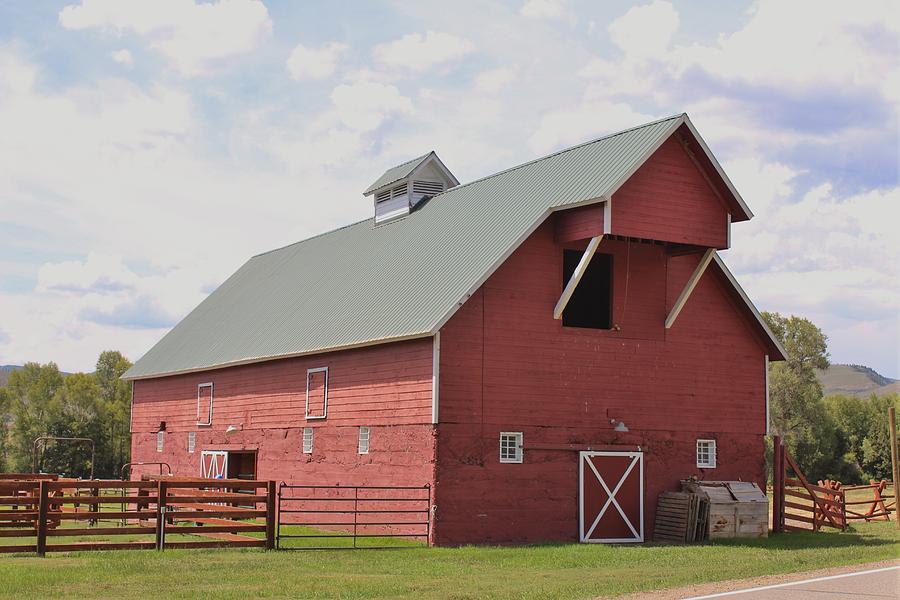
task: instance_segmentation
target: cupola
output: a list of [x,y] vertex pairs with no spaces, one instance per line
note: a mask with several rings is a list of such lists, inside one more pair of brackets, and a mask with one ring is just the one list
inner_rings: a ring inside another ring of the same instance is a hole
[[438,157],[433,150],[424,155],[396,166],[389,169],[364,191],[364,196],[374,195],[375,224],[408,215],[420,203],[460,183]]

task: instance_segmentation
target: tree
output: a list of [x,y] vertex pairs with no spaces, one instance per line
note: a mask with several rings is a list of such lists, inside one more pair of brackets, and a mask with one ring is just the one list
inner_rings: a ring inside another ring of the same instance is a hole
[[98,470],[110,476],[116,475],[123,464],[128,462],[130,454],[130,416],[131,388],[129,383],[120,378],[133,364],[118,351],[104,351],[100,355],[96,364],[94,376],[100,391],[100,405],[102,410],[104,431],[100,437],[102,454],[98,448],[98,456],[102,457],[98,462]]
[[32,471],[32,444],[36,438],[48,434],[48,425],[61,410],[57,393],[63,384],[63,378],[57,366],[52,362],[45,365],[29,362],[22,369],[11,373],[6,389],[11,408],[12,420],[9,443],[9,467],[14,471],[28,472]]
[[12,418],[10,411],[10,403],[9,394],[5,387],[0,387],[0,472],[6,472],[10,470],[8,440],[9,428]]
[[838,426],[822,400],[822,387],[816,376],[816,369],[825,369],[829,366],[826,335],[813,323],[807,319],[796,316],[785,317],[777,313],[763,312],[762,316],[769,327],[785,348],[787,355],[785,361],[771,363],[769,373],[770,411],[770,428],[773,433],[781,436],[798,465],[810,479],[837,478],[846,472],[847,465],[843,458]]

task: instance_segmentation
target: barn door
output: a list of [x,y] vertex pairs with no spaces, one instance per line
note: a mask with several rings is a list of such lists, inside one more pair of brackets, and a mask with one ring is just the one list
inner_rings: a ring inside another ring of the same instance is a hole
[[579,537],[581,542],[602,543],[643,542],[643,452],[613,452],[579,452]]
[[228,453],[225,451],[201,451],[201,477],[221,479],[226,477],[228,462]]

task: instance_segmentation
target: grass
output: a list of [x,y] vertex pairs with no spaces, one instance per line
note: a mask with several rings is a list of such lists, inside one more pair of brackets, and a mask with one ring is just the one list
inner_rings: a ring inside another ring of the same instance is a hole
[[43,559],[28,555],[0,556],[0,598],[82,597],[115,598],[143,595],[177,598],[235,598],[258,597],[329,598],[391,598],[411,596],[422,598],[586,598],[722,580],[798,571],[897,558],[900,554],[900,530],[894,522],[856,523],[849,532],[791,533],[760,540],[729,540],[692,546],[613,546],[564,544],[511,548],[485,547],[441,548],[416,547],[398,550],[267,552],[256,550],[192,550],[93,552],[49,555]]

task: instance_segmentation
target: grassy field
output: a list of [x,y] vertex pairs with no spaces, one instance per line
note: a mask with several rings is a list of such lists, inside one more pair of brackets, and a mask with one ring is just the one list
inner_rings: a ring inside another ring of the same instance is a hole
[[847,532],[785,534],[764,540],[728,541],[680,547],[650,544],[639,546],[609,546],[566,544],[511,548],[481,547],[348,551],[170,550],[160,553],[153,551],[90,552],[48,555],[45,559],[24,555],[0,556],[0,598],[84,597],[117,598],[145,595],[178,598],[212,597],[375,598],[414,596],[424,598],[586,598],[704,582],[806,570],[889,559],[900,558],[900,530],[893,521],[856,524]]

